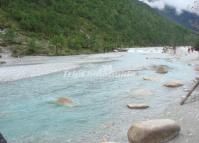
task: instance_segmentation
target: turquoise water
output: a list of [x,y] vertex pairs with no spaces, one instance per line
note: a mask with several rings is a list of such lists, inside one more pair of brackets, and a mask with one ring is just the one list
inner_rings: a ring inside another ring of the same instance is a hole
[[[99,143],[105,137],[109,139],[121,142],[125,142],[127,128],[128,128],[134,120],[145,119],[149,115],[157,114],[162,111],[169,104],[179,100],[183,93],[184,95],[182,88],[174,89],[169,89],[162,86],[167,80],[174,79],[178,79],[182,80],[186,83],[190,82],[190,79],[194,79],[195,75],[191,67],[183,63],[176,59],[172,59],[172,61],[165,59],[150,59],[150,57],[163,58],[167,58],[167,55],[155,54],[148,55],[135,53],[128,53],[116,61],[93,64],[83,64],[80,68],[72,70],[71,72],[81,73],[86,71],[93,73],[97,72],[104,67],[112,68],[113,72],[138,69],[152,65],[167,65],[172,69],[168,74],[162,75],[158,74],[151,70],[145,70],[131,73],[128,77],[113,77],[109,76],[101,77],[80,77],[82,78],[68,77],[64,76],[65,72],[56,73],[38,77],[10,82],[0,83],[0,132],[2,132],[7,139],[9,143],[55,143],[53,142],[68,143],[72,142],[78,143],[82,142]],[[73,107],[63,107],[50,104],[51,101],[54,101],[60,97],[68,97],[77,105]],[[151,107],[144,111],[133,111],[126,108],[127,103],[144,103],[148,103]],[[137,89],[145,89],[145,88],[153,91],[153,95],[149,96],[144,96],[138,97],[133,95],[133,91]],[[160,78],[160,81],[156,82],[145,81],[141,79],[145,76],[156,76]],[[149,56],[149,60],[145,58]]]

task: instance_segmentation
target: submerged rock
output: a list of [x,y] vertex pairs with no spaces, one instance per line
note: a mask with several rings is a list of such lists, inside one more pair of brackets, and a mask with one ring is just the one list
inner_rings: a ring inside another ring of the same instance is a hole
[[0,134],[0,143],[7,143],[6,139],[5,139],[1,133]]
[[149,96],[153,94],[151,90],[147,89],[139,89],[133,92],[133,94],[137,96]]
[[154,81],[158,81],[159,79],[160,78],[150,77],[143,77],[143,80]]
[[117,143],[115,142],[101,142],[104,143]]
[[168,73],[169,69],[169,67],[164,65],[161,65],[156,67],[156,72],[161,74],[165,74]]
[[0,61],[0,65],[3,64],[7,63],[4,61]]
[[129,104],[126,106],[130,109],[144,109],[149,108],[149,106],[145,104]]
[[179,87],[184,85],[182,81],[178,80],[174,80],[169,82],[165,84],[163,85],[167,87],[174,88]]
[[65,106],[73,106],[74,102],[73,104],[73,101],[67,98],[61,98],[57,99],[54,103],[58,105]]
[[161,143],[166,142],[172,139],[178,135],[180,131],[180,127],[175,121],[168,119],[161,119],[157,120],[152,120],[135,123],[128,131],[128,137],[129,143]]

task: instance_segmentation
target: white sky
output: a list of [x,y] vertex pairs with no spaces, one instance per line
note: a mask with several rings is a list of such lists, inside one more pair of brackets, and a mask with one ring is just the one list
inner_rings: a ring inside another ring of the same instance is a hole
[[171,6],[176,8],[176,12],[179,14],[183,11],[181,10],[185,10],[191,12],[197,13],[199,16],[199,0],[138,0],[143,2],[154,8],[164,9],[164,8],[166,5]]

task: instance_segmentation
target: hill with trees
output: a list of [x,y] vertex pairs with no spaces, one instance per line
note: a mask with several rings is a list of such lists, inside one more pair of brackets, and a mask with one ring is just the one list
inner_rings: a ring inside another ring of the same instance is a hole
[[1,45],[11,47],[14,56],[21,55],[39,55],[43,54],[48,55],[61,55],[76,54],[89,53],[106,52],[111,51],[115,48],[124,47],[147,46],[178,45],[186,45],[191,43],[197,36],[189,30],[161,16],[148,6],[136,0],[58,0],[0,0],[0,29],[2,29],[1,36],[2,40]]

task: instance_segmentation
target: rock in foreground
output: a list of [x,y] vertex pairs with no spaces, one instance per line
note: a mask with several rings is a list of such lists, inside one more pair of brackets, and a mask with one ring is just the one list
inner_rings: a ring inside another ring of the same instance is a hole
[[178,87],[183,86],[183,82],[179,80],[174,80],[169,82],[165,84],[164,85],[164,86],[172,88],[174,88]]
[[178,135],[180,131],[180,127],[175,121],[168,119],[160,119],[158,120],[152,120],[140,122],[135,124],[129,129],[128,134],[129,143],[161,143],[166,142],[172,139]]
[[0,134],[0,143],[7,143],[7,142],[1,133]]
[[149,108],[149,106],[145,104],[129,104],[126,106],[130,109],[144,109]]

